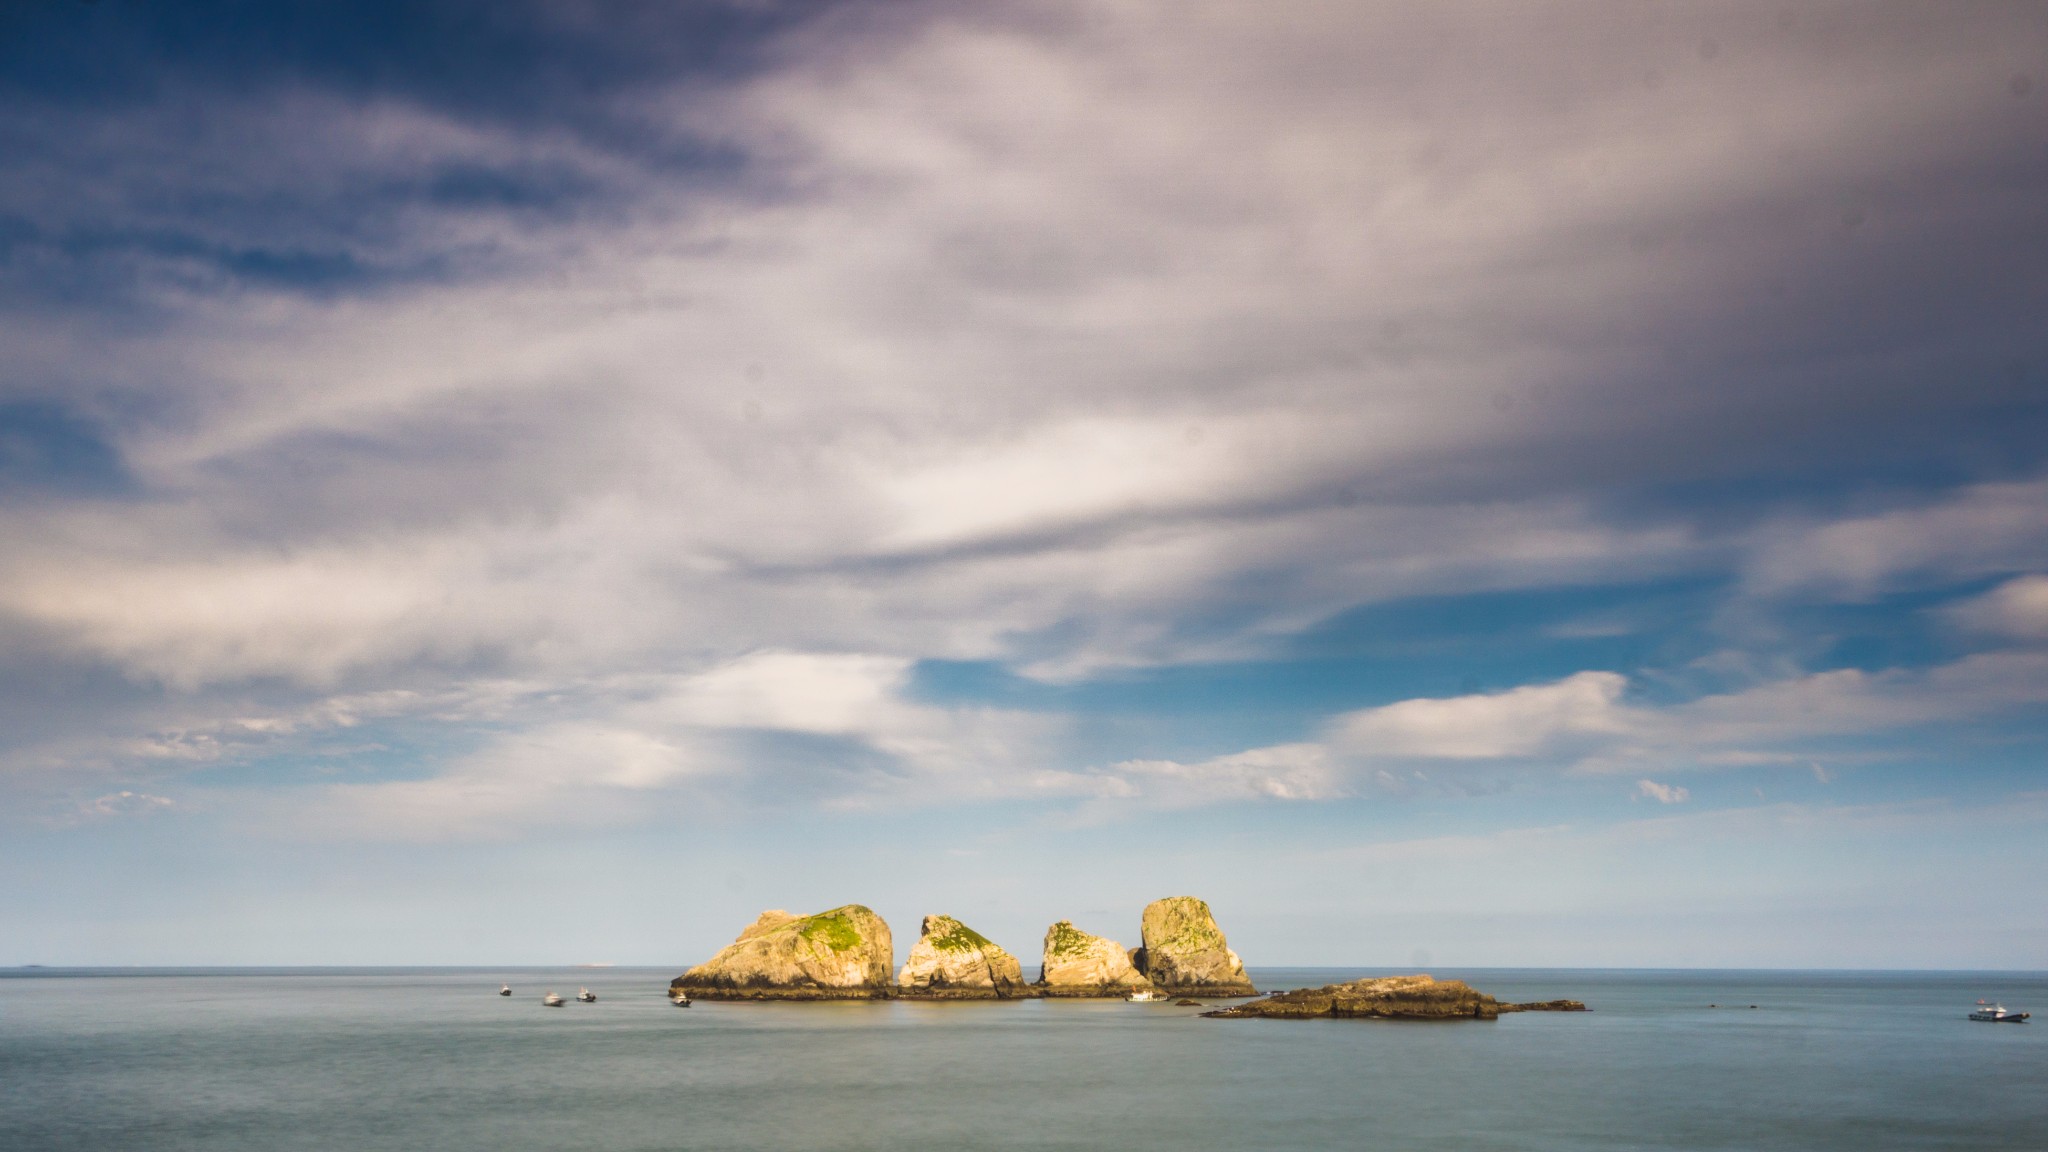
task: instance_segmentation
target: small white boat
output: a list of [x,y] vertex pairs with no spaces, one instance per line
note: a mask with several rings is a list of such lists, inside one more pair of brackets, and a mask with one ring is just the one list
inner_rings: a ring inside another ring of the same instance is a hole
[[682,993],[677,993],[671,996],[672,1003],[678,1007],[687,1008],[691,1006],[691,1001],[687,995]]
[[1127,1001],[1132,1003],[1163,1001],[1167,998],[1165,994],[1151,989],[1134,990],[1126,997]]
[[565,1002],[562,997],[550,991],[544,995],[542,1002],[544,1006],[555,1007],[563,1006]]
[[2002,1005],[1979,1000],[1976,1008],[1968,1014],[1972,1021],[1996,1022],[2024,1022],[2030,1018],[2030,1013],[2008,1011]]
[[509,997],[513,994],[512,990],[508,984],[503,984],[498,994],[504,997]]
[[596,1002],[597,996],[586,988],[579,989],[579,992],[576,998],[579,1002],[590,1003]]

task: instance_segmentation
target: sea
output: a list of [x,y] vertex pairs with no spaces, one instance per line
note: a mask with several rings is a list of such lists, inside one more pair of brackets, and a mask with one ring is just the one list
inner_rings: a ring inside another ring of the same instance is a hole
[[[0,970],[0,1149],[15,1152],[670,1150],[1370,1150],[1721,1150],[2048,1149],[2048,1020],[1996,1025],[1966,1019],[1980,997],[2018,1009],[2048,1008],[2048,973],[1527,970],[1438,970],[1506,1000],[1582,999],[1591,1011],[1452,1023],[1201,1019],[1202,1008],[1100,1001],[669,1004],[666,969],[440,969]],[[1260,987],[1307,987],[1391,970],[1253,969]],[[572,996],[587,986],[598,1001],[543,1008],[543,992]]]

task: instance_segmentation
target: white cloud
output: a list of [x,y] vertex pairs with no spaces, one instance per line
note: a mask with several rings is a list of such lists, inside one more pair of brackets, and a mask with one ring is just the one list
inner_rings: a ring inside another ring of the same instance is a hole
[[2048,576],[2035,574],[2015,578],[1982,595],[1951,609],[1952,617],[1967,627],[1985,632],[2025,639],[2048,639]]
[[2038,567],[2048,562],[2048,480],[1970,486],[1933,502],[1818,523],[1779,525],[1766,534],[1749,565],[1748,580],[1756,590],[1769,593],[1813,588],[1853,596],[1868,596],[1917,583],[1940,583]]
[[1644,798],[1653,799],[1659,803],[1668,805],[1682,803],[1690,799],[1690,791],[1682,786],[1668,785],[1642,778],[1637,785],[1637,795]]
[[314,790],[320,798],[288,821],[343,835],[435,839],[501,838],[547,825],[598,826],[647,822],[686,804],[710,810],[741,802],[751,783],[774,793],[779,783],[742,741],[748,733],[832,737],[842,746],[807,749],[786,780],[814,801],[851,807],[875,803],[928,804],[1043,793],[1044,773],[1032,767],[1061,729],[1061,718],[985,708],[948,708],[916,703],[908,697],[909,666],[900,659],[869,654],[753,653],[698,674],[614,679],[587,686],[565,702],[525,692],[516,707],[488,710],[531,718],[506,724],[481,749],[454,759],[429,779],[330,784]]
[[1041,782],[1047,791],[1072,790],[1084,796],[1121,800],[1140,800],[1180,806],[1258,799],[1296,801],[1332,799],[1349,791],[1344,776],[1325,747],[1304,743],[1260,748],[1189,764],[1168,760],[1136,760],[1119,762],[1096,774],[1067,774]]
[[258,798],[255,810],[293,833],[409,840],[502,839],[545,826],[585,827],[637,822],[653,814],[654,793],[707,770],[696,750],[673,739],[589,722],[566,722],[502,735],[478,751],[457,759],[429,779],[322,786],[306,796]]
[[[1504,765],[1592,774],[1768,766],[1807,767],[1822,784],[1831,777],[1806,748],[1814,740],[1890,733],[1922,726],[2015,715],[2048,701],[2048,655],[2036,652],[1983,653],[1932,668],[1873,673],[1844,669],[1761,682],[1738,690],[1660,706],[1624,703],[1627,679],[1611,672],[1582,672],[1558,681],[1489,694],[1416,699],[1332,717],[1325,726],[1325,741],[1254,750],[1178,770],[1210,781],[1231,779],[1234,766],[1269,761],[1314,767],[1298,791],[1267,790],[1272,795],[1314,799],[1347,793],[1370,781],[1400,791],[1407,783],[1383,766],[1403,763]],[[1681,787],[1670,796],[1641,790],[1667,804],[1688,797]],[[1666,788],[1645,780],[1639,788]]]
[[915,712],[898,698],[909,677],[910,661],[897,657],[853,654],[756,653],[681,681],[662,707],[678,718],[694,724],[721,727],[753,727],[839,735],[868,733],[903,726]]
[[1819,737],[1863,734],[2009,713],[2048,700],[2048,655],[2036,652],[1994,652],[1975,655],[1918,671],[1898,669],[1869,673],[1854,669],[1840,669],[1763,683],[1739,691],[1705,696],[1663,711],[1647,733],[1659,742],[1709,748],[1755,747]]
[[1628,710],[1618,705],[1627,678],[1612,672],[1587,671],[1550,684],[1525,686],[1501,693],[1440,699],[1415,699],[1344,715],[1331,722],[1330,741],[1350,753],[1363,756],[1480,759],[1531,756],[1564,738],[1621,735],[1628,729]]
[[83,815],[91,817],[104,817],[142,815],[175,807],[175,802],[169,798],[152,794],[124,790],[100,796],[82,806],[81,811]]

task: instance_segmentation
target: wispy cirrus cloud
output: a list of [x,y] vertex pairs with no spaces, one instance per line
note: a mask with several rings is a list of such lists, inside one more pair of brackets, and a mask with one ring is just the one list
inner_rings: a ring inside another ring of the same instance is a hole
[[2031,640],[2048,638],[2048,576],[2029,574],[2006,581],[1987,593],[1954,606],[1950,611],[1952,618],[1964,626],[1978,631]]
[[2048,566],[2048,478],[1970,486],[1874,512],[1778,526],[1765,532],[1747,563],[1747,581],[1764,594],[1819,591],[1853,597],[1872,597],[1898,588],[1948,583]]
[[[2048,658],[2033,650],[1979,654],[1932,668],[1871,673],[1842,669],[1756,683],[1735,691],[1704,694],[1679,703],[1656,704],[1628,699],[1629,679],[1613,672],[1589,671],[1551,682],[1458,697],[1412,699],[1330,717],[1319,741],[1255,749],[1194,765],[1120,764],[1107,769],[1103,795],[1137,796],[1143,778],[1186,782],[1183,797],[1203,801],[1232,798],[1318,799],[1406,785],[1406,776],[1386,776],[1387,769],[1445,771],[1476,767],[1590,775],[1693,771],[1780,764],[1828,778],[1814,757],[1832,758],[1834,752],[1815,752],[1826,742],[1992,718],[2023,717],[2048,703]],[[1686,788],[1643,780],[1638,793],[1668,804],[1690,798]],[[1855,759],[1883,758],[1884,753],[1860,750]]]
[[[845,8],[781,22],[740,67],[603,85],[600,102],[527,117],[463,107],[432,86],[363,95],[294,75],[247,99],[183,76],[159,100],[15,111],[0,126],[24,162],[0,206],[19,222],[1,332],[21,358],[11,388],[91,433],[125,478],[116,492],[49,485],[0,509],[0,613],[32,663],[124,684],[70,728],[158,762],[261,742],[244,697],[271,692],[276,716],[386,692],[392,716],[455,724],[447,701],[509,682],[553,703],[414,780],[348,786],[364,812],[424,828],[466,806],[480,824],[545,822],[580,788],[641,798],[726,772],[794,780],[745,731],[819,741],[855,768],[791,785],[805,794],[1339,796],[1358,758],[1467,761],[1755,755],[1822,729],[1959,715],[1965,695],[2034,669],[1996,652],[1931,670],[1785,672],[1755,689],[1655,709],[1627,698],[1625,670],[1349,712],[1301,740],[1223,756],[1037,754],[1064,719],[912,701],[905,682],[920,660],[986,661],[1052,685],[1286,652],[1290,640],[1355,607],[1409,597],[1736,576],[1738,597],[1870,598],[1912,583],[2014,580],[2043,566],[2039,451],[1843,512],[1812,507],[1901,462],[1968,472],[1935,443],[1981,444],[2041,427],[2023,386],[2038,354],[2039,203],[2013,141],[2036,139],[2040,110],[2007,87],[2026,14],[1989,6],[1930,28],[1907,10],[1820,7],[1787,28],[1744,8],[1653,18],[1570,8],[1297,9],[1278,19],[1237,6],[1039,3]],[[1972,616],[2022,634],[2031,585],[2008,582]]]

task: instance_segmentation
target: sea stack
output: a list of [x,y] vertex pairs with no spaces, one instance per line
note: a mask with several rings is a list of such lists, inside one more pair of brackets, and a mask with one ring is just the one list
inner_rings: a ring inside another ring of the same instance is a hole
[[1503,1003],[1459,981],[1437,981],[1427,974],[1366,979],[1312,989],[1285,992],[1202,1015],[1225,1018],[1267,1018],[1300,1019],[1334,1017],[1427,1020],[1493,1020],[1501,1013],[1535,1011],[1585,1011],[1583,1002],[1563,1000],[1521,1004]]
[[1134,990],[1150,987],[1150,982],[1133,967],[1130,956],[1120,943],[1079,930],[1070,921],[1062,920],[1049,927],[1045,937],[1039,989],[1043,995],[1068,997],[1123,996]]
[[1182,895],[1154,901],[1144,909],[1141,926],[1143,944],[1134,957],[1137,966],[1156,987],[1176,995],[1212,997],[1250,996],[1257,994],[1237,954],[1230,949],[1205,900]]
[[1023,981],[1019,959],[953,917],[934,914],[923,919],[920,936],[898,976],[898,991],[903,996],[944,999],[1012,998],[1032,994]]
[[671,989],[693,998],[716,1000],[777,999],[803,1000],[884,998],[891,994],[892,939],[886,922],[866,906],[852,904],[808,916],[797,916],[782,910],[765,911],[731,944],[705,963],[692,968],[671,982]]

